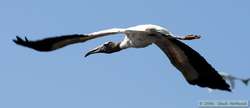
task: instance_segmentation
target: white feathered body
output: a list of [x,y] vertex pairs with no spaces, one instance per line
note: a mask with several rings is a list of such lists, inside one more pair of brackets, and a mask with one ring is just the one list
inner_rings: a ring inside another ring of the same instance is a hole
[[[123,31],[126,35],[123,41],[121,42],[120,47],[122,48],[126,48],[130,47],[135,48],[139,48],[148,47],[146,46],[153,44],[157,37],[157,34],[155,33],[160,33],[168,35],[171,35],[171,33],[166,29],[162,27],[155,25],[147,24],[145,25],[140,25],[127,28]],[[154,35],[149,35],[152,34],[153,34],[154,32]]]

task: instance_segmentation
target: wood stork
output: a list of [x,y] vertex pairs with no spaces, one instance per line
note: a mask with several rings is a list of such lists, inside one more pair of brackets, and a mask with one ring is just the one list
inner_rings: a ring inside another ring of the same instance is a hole
[[229,85],[225,81],[211,65],[197,52],[179,40],[188,40],[197,39],[201,36],[193,35],[188,35],[184,37],[179,37],[175,36],[166,29],[158,25],[146,24],[144,25],[139,25],[131,27],[125,28],[116,28],[108,29],[87,34],[78,34],[58,36],[39,40],[33,41],[28,40],[25,36],[25,40],[24,40],[17,36],[13,41],[17,44],[39,51],[52,51],[63,47],[69,45],[76,43],[84,42],[93,39],[105,36],[112,35],[120,33],[125,34],[123,41],[117,43],[113,42],[107,42],[89,51],[85,56],[86,57],[92,54],[99,53],[104,53],[108,54],[120,51],[124,49],[131,48],[143,48],[149,46],[147,45],[155,44],[163,51],[170,60],[170,61],[183,75],[188,83],[192,85],[197,85],[201,87],[206,87],[214,89],[218,89],[227,91],[231,91]]

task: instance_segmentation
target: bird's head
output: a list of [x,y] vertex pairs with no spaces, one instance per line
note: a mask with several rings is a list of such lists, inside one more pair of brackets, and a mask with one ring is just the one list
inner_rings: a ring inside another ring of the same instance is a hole
[[119,51],[122,49],[119,47],[119,43],[109,42],[107,42],[103,44],[99,46],[98,46],[95,48],[89,51],[89,52],[85,54],[85,58],[86,57],[92,54],[99,53],[104,53],[108,54]]

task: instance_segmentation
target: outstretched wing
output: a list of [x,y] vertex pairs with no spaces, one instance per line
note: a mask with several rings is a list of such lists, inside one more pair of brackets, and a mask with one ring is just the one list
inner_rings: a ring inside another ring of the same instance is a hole
[[66,35],[57,37],[53,37],[40,40],[32,41],[28,40],[25,36],[25,40],[24,40],[17,36],[15,40],[13,40],[16,44],[30,48],[31,48],[38,51],[52,51],[63,47],[74,43],[83,42],[88,40],[91,39],[89,36],[82,35],[76,34],[72,35]]
[[52,51],[63,47],[69,45],[81,42],[83,42],[96,38],[105,36],[119,33],[123,33],[123,29],[118,29],[119,28],[115,29],[109,29],[96,32],[88,34],[87,35],[81,34],[65,35],[52,37],[39,40],[32,41],[27,39],[26,36],[24,40],[21,38],[17,36],[16,39],[13,40],[16,44],[30,48],[31,48],[38,51]]
[[218,89],[222,90],[231,91],[229,86],[225,81],[211,65],[197,52],[190,47],[178,40],[171,38],[164,38],[166,37],[159,39],[155,44],[167,55],[171,62],[184,76],[188,83],[193,85],[197,85],[201,87],[206,87],[214,89]]

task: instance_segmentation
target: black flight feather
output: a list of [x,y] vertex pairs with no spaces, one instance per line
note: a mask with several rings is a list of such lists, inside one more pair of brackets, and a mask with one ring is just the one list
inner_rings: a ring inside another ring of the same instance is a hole
[[37,40],[34,41],[28,40],[25,36],[24,40],[22,39],[18,36],[15,37],[17,38],[13,40],[16,44],[30,48],[31,48],[38,51],[52,51],[63,47],[68,45],[80,42],[83,42],[93,38],[93,37],[88,36],[80,34],[75,34],[71,35],[67,35],[59,36]]
[[198,85],[202,87],[208,87],[214,89],[219,89],[228,91],[232,91],[230,89],[230,87],[226,82],[218,73],[201,55],[190,47],[186,45],[180,41],[179,41],[175,39],[171,39],[171,41],[177,45],[178,47],[182,49],[189,59],[189,61],[195,69],[199,74],[199,78],[193,81],[189,82],[190,84],[194,84]]

